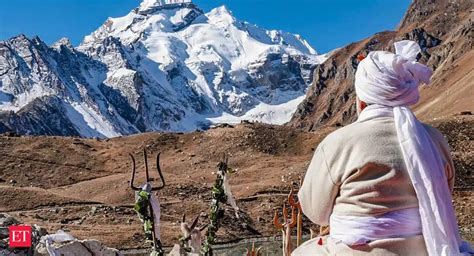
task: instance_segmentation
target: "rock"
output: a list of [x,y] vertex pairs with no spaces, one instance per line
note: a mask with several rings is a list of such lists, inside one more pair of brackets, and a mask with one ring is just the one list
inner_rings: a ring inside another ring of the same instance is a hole
[[176,244],[175,244],[169,254],[166,255],[171,256],[180,256],[181,254],[181,249],[180,245]]
[[[219,123],[221,124],[216,124],[211,126],[211,128],[234,128],[234,126],[227,123]],[[245,120],[243,121],[241,122],[243,123],[250,123],[246,120]]]
[[460,112],[460,115],[472,115],[472,112],[470,111],[464,111]]
[[7,131],[5,132],[1,135],[8,137],[21,137],[15,133],[16,132],[11,131]]
[[35,248],[39,243],[41,239],[41,237],[45,236],[49,233],[45,229],[35,224],[32,227],[32,248]]
[[92,206],[91,209],[90,213],[92,214],[90,215],[94,215],[97,211],[98,208],[96,206]]
[[0,227],[8,227],[12,225],[16,225],[21,223],[10,215],[5,213],[0,213]]
[[107,247],[100,242],[96,240],[76,240],[71,236],[63,232],[59,232],[51,236],[46,236],[42,238],[40,242],[35,248],[35,255],[40,256],[49,256],[49,254],[46,247],[46,243],[49,243],[51,247],[57,255],[72,256],[78,255],[85,256],[111,256],[124,255],[116,249]]
[[9,237],[9,229],[6,227],[0,227],[0,239],[4,239]]

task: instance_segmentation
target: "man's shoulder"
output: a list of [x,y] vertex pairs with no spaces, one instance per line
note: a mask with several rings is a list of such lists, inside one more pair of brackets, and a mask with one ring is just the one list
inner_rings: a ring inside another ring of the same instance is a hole
[[[365,132],[363,128],[367,126],[367,124],[363,124],[358,122],[354,122],[338,129],[332,132],[325,137],[321,143],[321,145],[329,145],[333,146],[338,145],[343,145],[346,143],[357,134]],[[343,142],[345,143],[340,143]]]
[[350,138],[354,137],[354,135],[370,134],[375,129],[381,128],[383,127],[383,123],[378,121],[375,122],[371,121],[359,122],[357,121],[352,123],[338,129],[329,134],[325,139],[326,140],[331,141]]
[[382,119],[360,122],[355,122],[338,129],[327,135],[325,139],[321,142],[321,146],[327,145],[333,148],[348,147],[352,145],[360,144],[363,140],[366,144],[376,139],[380,139],[387,136],[396,136],[395,128],[393,123],[393,119],[387,118]]
[[343,139],[343,138],[347,137],[356,130],[358,130],[360,126],[359,123],[355,122],[353,123],[352,123],[333,131],[334,132],[329,133],[323,141],[324,143],[331,142],[337,140]]

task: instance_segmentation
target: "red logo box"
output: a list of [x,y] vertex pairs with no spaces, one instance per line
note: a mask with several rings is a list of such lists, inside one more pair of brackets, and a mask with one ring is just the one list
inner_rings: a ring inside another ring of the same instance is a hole
[[31,247],[31,241],[32,227],[30,226],[10,226],[9,229],[9,246],[10,248],[19,247]]

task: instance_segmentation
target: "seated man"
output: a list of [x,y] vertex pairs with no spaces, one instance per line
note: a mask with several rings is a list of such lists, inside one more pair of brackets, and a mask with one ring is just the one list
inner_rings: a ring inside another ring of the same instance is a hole
[[315,224],[330,226],[330,235],[311,240],[303,244],[294,251],[292,255],[460,255],[469,250],[469,245],[460,239],[451,196],[454,180],[454,169],[447,142],[436,129],[419,122],[408,107],[416,103],[419,98],[418,86],[421,82],[429,83],[431,70],[426,66],[415,61],[421,48],[413,41],[395,42],[396,54],[382,51],[370,52],[366,58],[360,62],[356,72],[355,83],[357,98],[357,107],[359,116],[357,121],[328,135],[319,145],[309,167],[298,195],[303,212]]

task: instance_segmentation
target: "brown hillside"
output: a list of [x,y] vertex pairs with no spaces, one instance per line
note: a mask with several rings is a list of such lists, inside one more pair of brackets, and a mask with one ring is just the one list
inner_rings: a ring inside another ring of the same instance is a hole
[[343,125],[353,121],[356,117],[355,105],[354,77],[358,61],[356,57],[361,53],[365,55],[370,51],[377,50],[388,50],[393,51],[393,42],[403,39],[410,39],[418,42],[424,51],[421,61],[428,64],[435,71],[430,86],[421,90],[422,96],[419,105],[413,106],[421,120],[429,120],[443,116],[449,116],[464,111],[474,111],[474,53],[473,49],[474,41],[474,2],[469,0],[452,1],[430,0],[415,0],[410,6],[397,31],[390,31],[378,33],[373,36],[339,49],[324,63],[315,68],[313,83],[307,94],[307,98],[299,106],[297,111],[288,125],[310,131],[325,125]]

